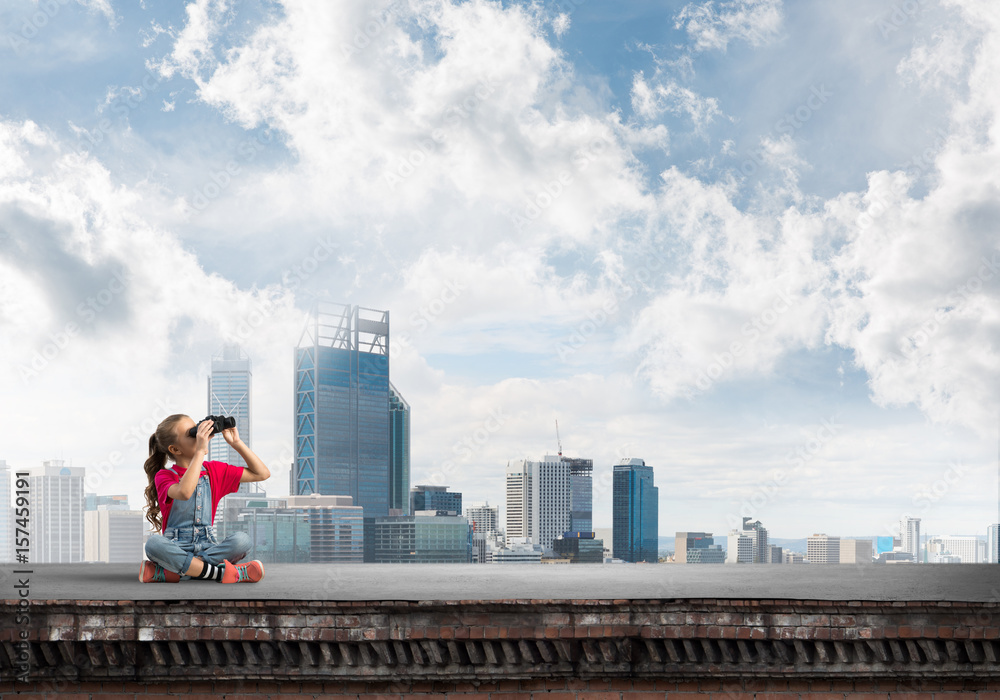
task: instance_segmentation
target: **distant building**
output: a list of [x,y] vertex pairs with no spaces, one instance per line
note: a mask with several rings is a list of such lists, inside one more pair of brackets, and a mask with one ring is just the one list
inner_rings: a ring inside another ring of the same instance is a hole
[[844,564],[869,564],[873,563],[873,553],[872,540],[868,539],[841,539],[839,546],[839,563]]
[[780,564],[784,563],[782,547],[774,545],[769,545],[768,550],[768,555],[765,563]]
[[818,564],[840,564],[840,541],[839,537],[831,537],[824,534],[815,534],[807,538],[807,549],[806,558],[809,563]]
[[559,455],[564,463],[568,463],[570,471],[570,522],[568,530],[575,532],[593,532],[592,506],[593,459],[570,458]]
[[86,473],[84,467],[66,467],[63,460],[44,461],[41,467],[28,469],[28,489],[31,495],[29,563],[77,563],[84,560],[84,498],[83,489]]
[[594,533],[590,531],[585,533],[577,532],[568,532],[553,541],[553,550],[556,557],[567,558],[573,563],[603,563],[603,541],[594,538]]
[[516,538],[508,541],[503,548],[496,543],[487,550],[485,563],[506,565],[531,564],[540,564],[543,554],[542,549],[539,545],[531,543],[530,538]]
[[465,515],[472,529],[472,562],[477,563],[486,563],[486,553],[489,546],[488,542],[492,539],[495,543],[498,536],[499,510],[498,506],[491,507],[487,502],[482,504],[471,506],[465,508]]
[[916,563],[912,554],[908,552],[898,551],[893,551],[880,553],[876,563],[886,564],[909,563]]
[[415,511],[409,515],[365,518],[365,561],[376,563],[469,563],[472,558],[472,544],[470,522],[462,515],[437,515],[435,511]]
[[754,537],[742,531],[735,530],[731,530],[728,535],[726,559],[726,563],[732,564],[753,563],[754,549]]
[[788,564],[801,564],[805,563],[805,558],[802,554],[788,551],[783,551],[782,558],[783,563]]
[[982,563],[981,547],[982,543],[976,536],[933,536],[927,542],[928,561],[943,563]]
[[675,536],[675,553],[674,562],[682,564],[710,563],[720,564],[725,562],[726,553],[720,545],[714,544],[714,539],[712,533],[696,532],[677,532]]
[[84,511],[84,561],[93,562],[122,563],[138,562],[144,559],[144,538],[145,520],[143,511],[120,510],[113,502],[109,508]]
[[84,511],[111,510],[122,510],[126,511],[130,510],[127,495],[99,495],[95,493],[85,493],[84,506]]
[[750,522],[750,517],[743,517],[743,533],[751,537],[753,546],[752,551],[752,561],[755,563],[767,563],[767,558],[769,553],[768,546],[768,533],[765,527],[758,521]]
[[899,544],[899,539],[892,536],[879,536],[875,538],[875,549],[874,554],[877,556],[884,552],[892,552]]
[[390,488],[389,509],[402,510],[404,515],[409,513],[410,465],[410,406],[390,381],[389,385],[390,447]]
[[545,554],[552,553],[552,542],[564,532],[569,531],[571,520],[572,483],[571,478],[572,468],[569,461],[558,455],[547,455],[540,461],[519,459],[508,463],[506,470],[507,499],[505,532],[508,544],[514,539],[530,538],[532,543],[540,545]]
[[904,516],[900,521],[900,542],[901,551],[906,552],[912,555],[913,561],[919,562],[921,549],[920,525],[921,519]]
[[645,464],[644,460],[636,458],[625,458],[613,469],[613,550],[615,558],[628,562],[644,561],[654,563],[658,562],[658,489],[654,484],[653,468]]
[[448,492],[448,486],[426,485],[416,485],[410,490],[409,499],[409,512],[414,513],[418,511],[432,510],[436,511],[441,515],[462,515],[462,494],[458,492]]
[[[207,388],[207,415],[220,415],[234,417],[241,440],[251,447],[253,443],[252,424],[252,362],[237,344],[226,344],[212,359]],[[245,460],[220,435],[210,440],[208,459],[221,461],[243,467],[247,466]],[[237,493],[250,494],[259,490],[256,482],[240,483]],[[197,421],[204,417],[193,416]]]
[[988,527],[986,549],[986,563],[1000,563],[1000,536],[997,535],[1000,530],[1000,524],[993,524]]

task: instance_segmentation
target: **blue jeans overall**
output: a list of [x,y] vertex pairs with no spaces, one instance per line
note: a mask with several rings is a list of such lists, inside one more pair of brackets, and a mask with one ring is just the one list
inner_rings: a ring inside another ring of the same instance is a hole
[[200,475],[194,495],[187,500],[174,499],[164,533],[151,535],[145,545],[146,554],[150,560],[168,570],[181,574],[181,580],[193,578],[185,573],[190,567],[195,555],[206,563],[217,565],[226,560],[232,563],[238,562],[250,551],[252,544],[250,536],[244,532],[234,532],[219,543],[211,519],[212,496],[208,475],[204,472]]

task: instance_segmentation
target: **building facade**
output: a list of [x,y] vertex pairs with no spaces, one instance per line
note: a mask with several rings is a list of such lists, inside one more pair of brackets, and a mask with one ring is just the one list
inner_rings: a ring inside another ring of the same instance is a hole
[[85,469],[81,467],[67,467],[63,460],[44,461],[42,467],[27,469],[29,489],[31,495],[29,561],[33,563],[74,563],[84,561],[84,487]]
[[912,556],[914,562],[920,562],[922,558],[921,555],[921,544],[920,527],[921,519],[905,516],[900,519],[900,545],[901,551],[908,553]]
[[594,538],[594,533],[591,531],[584,533],[579,532],[567,533],[553,540],[553,552],[556,557],[569,559],[571,563],[602,563],[604,545],[602,541]]
[[570,472],[570,525],[569,530],[575,532],[593,532],[593,459],[570,458],[559,455],[563,461],[569,464]]
[[410,469],[410,406],[390,381],[389,388],[390,455],[390,488],[389,509],[402,511],[404,515],[409,513]]
[[735,564],[753,563],[754,559],[754,537],[744,531],[736,530],[731,530],[727,537],[726,563]]
[[808,562],[815,564],[840,564],[840,541],[839,537],[831,537],[824,534],[815,534],[807,538],[807,547],[806,558]]
[[110,508],[84,511],[85,538],[84,543],[84,561],[93,562],[121,563],[140,562],[144,557],[144,538],[145,520],[143,511],[133,511]]
[[455,515],[441,516],[429,511],[418,511],[406,516],[388,516],[365,519],[365,534],[364,561],[374,563],[470,563],[472,558],[471,528],[467,519],[463,516]]
[[613,526],[613,557],[628,562],[644,561],[654,563],[658,561],[658,489],[654,484],[653,468],[645,464],[644,460],[636,458],[624,458],[613,470],[612,522]]
[[443,514],[462,515],[462,494],[458,492],[448,492],[448,486],[426,485],[417,485],[410,490],[409,499],[409,512],[414,513],[418,511],[433,510]]
[[674,562],[681,564],[709,563],[716,564],[724,563],[726,559],[726,553],[720,545],[715,544],[712,533],[698,532],[677,532],[675,536],[675,549]]
[[389,312],[320,302],[295,351],[295,456],[292,495],[307,495],[313,493],[350,495],[354,504],[363,507],[365,517],[388,516],[391,497],[391,452],[389,360]]
[[547,455],[540,461],[518,460],[508,463],[506,474],[507,492],[506,523],[506,534],[508,545],[513,539],[530,538],[533,543],[540,545],[545,554],[552,554],[552,543],[557,537],[570,530],[572,493],[571,468],[569,461],[558,455]]
[[839,562],[842,564],[870,564],[874,562],[873,541],[870,539],[841,539],[839,547]]
[[[236,344],[227,344],[212,359],[207,388],[207,405],[208,415],[221,415],[234,417],[241,440],[252,447],[252,364],[250,358]],[[246,467],[245,460],[219,435],[210,440],[208,459]],[[239,493],[253,493],[259,490],[256,481],[239,484]],[[202,417],[193,417],[197,421]]]

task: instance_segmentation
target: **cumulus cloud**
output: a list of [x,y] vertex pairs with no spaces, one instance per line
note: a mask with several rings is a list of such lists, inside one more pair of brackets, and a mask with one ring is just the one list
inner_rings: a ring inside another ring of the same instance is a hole
[[677,29],[683,28],[689,35],[694,43],[694,50],[720,50],[725,52],[731,42],[739,40],[756,47],[766,44],[776,38],[781,30],[783,18],[782,0],[732,0],[720,2],[710,0],[701,4],[689,3],[675,17]]

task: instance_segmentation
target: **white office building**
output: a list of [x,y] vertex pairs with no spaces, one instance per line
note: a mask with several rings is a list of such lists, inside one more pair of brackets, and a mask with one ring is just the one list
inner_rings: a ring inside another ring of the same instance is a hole
[[806,559],[809,563],[816,564],[840,564],[840,541],[839,537],[830,537],[825,534],[815,534],[807,538],[807,546]]
[[543,553],[541,546],[531,542],[529,538],[515,538],[508,541],[507,546],[503,547],[496,541],[488,542],[484,563],[491,564],[541,564]]
[[841,564],[869,564],[873,563],[873,542],[869,539],[841,539],[839,547],[839,560]]
[[948,535],[930,537],[926,545],[929,562],[946,563],[983,563],[981,549],[985,550],[984,544],[975,536],[952,536]]
[[742,531],[731,530],[727,537],[727,544],[726,563],[732,564],[743,563],[753,563],[754,559],[754,547],[755,537]]
[[900,547],[901,551],[911,554],[914,562],[921,562],[920,525],[921,519],[904,516],[900,521],[900,538],[901,542]]
[[84,560],[84,487],[85,469],[81,467],[67,467],[62,460],[49,460],[40,467],[28,469],[28,488],[30,493],[29,548],[29,562],[34,563],[77,563]]
[[[252,447],[251,399],[252,395],[252,364],[250,358],[237,345],[230,344],[223,346],[220,353],[214,356],[211,363],[211,374],[208,380],[208,415],[221,415],[234,417],[241,440]],[[209,460],[221,461],[243,467],[247,466],[243,459],[219,434],[213,437],[209,444]],[[246,482],[239,485],[238,493],[245,494],[257,493],[261,490],[256,482]],[[197,421],[203,417],[192,417]]]
[[532,543],[540,545],[544,553],[551,554],[553,541],[571,528],[571,464],[558,455],[546,455],[541,461],[517,460],[508,463],[506,471],[507,495],[505,531],[508,545],[515,539],[530,538]]
[[126,563],[141,561],[144,557],[144,539],[145,521],[143,512],[123,510],[113,508],[85,511],[84,516],[85,539],[84,544],[84,561],[91,562]]
[[1000,563],[1000,537],[998,537],[1000,529],[1000,524],[993,524],[988,527],[986,546],[986,555],[984,558],[985,563]]

